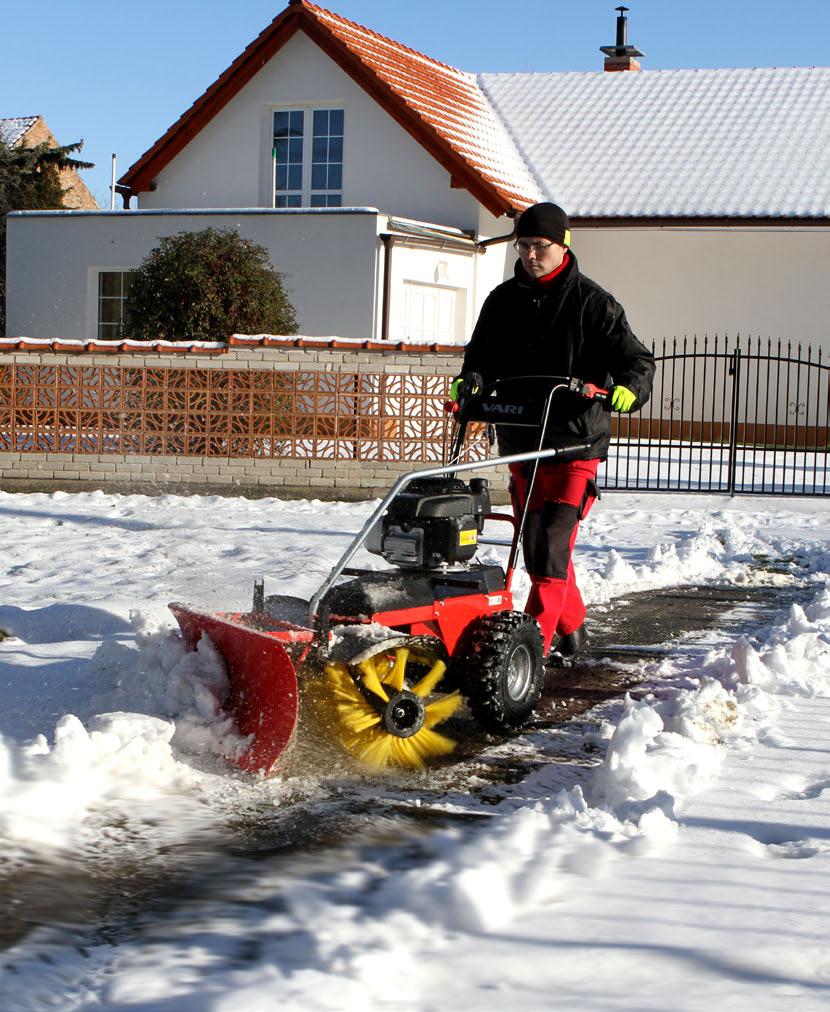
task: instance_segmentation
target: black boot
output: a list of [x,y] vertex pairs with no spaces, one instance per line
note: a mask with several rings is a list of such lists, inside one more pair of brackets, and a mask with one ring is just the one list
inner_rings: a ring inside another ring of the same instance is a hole
[[588,639],[588,634],[584,621],[577,629],[570,633],[559,637],[554,647],[555,651],[566,658],[572,658],[583,649]]

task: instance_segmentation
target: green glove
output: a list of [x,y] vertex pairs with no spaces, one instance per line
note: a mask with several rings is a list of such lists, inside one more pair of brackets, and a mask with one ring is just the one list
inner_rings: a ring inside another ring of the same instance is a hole
[[616,385],[612,387],[611,396],[611,406],[613,410],[623,413],[626,413],[631,411],[636,401],[636,396],[631,390],[624,386],[620,385]]
[[463,381],[463,376],[458,376],[452,381],[449,392],[450,399],[453,401],[457,401],[461,385]]

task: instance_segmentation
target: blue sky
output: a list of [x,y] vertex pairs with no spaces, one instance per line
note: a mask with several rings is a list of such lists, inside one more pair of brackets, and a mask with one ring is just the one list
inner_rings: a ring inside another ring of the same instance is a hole
[[[102,0],[40,0],[35,4],[0,0],[4,39],[0,71],[0,116],[42,114],[61,143],[85,139],[83,157],[98,164],[84,175],[95,196],[108,207],[111,153],[116,152],[120,176],[179,116],[283,8],[288,0],[147,0],[125,8]],[[598,47],[614,42],[615,0],[544,0],[531,3],[491,0],[334,0],[321,5],[456,67],[470,71],[594,71],[602,66]],[[830,32],[830,0],[629,0],[629,41],[645,53],[644,68],[828,65]]]

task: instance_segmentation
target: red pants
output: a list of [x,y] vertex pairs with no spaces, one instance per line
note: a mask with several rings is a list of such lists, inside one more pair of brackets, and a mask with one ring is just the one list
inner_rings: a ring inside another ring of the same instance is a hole
[[[554,636],[570,634],[584,622],[586,609],[575,580],[572,558],[579,523],[588,513],[598,494],[595,481],[599,461],[594,459],[539,464],[523,535],[523,551],[526,568],[532,585],[524,611],[536,618],[542,631],[545,655],[549,652]],[[524,506],[532,464],[526,465],[510,465],[513,509],[516,516]]]

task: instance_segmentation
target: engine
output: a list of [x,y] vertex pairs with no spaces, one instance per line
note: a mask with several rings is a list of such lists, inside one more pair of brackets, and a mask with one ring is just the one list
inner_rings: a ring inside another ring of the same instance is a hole
[[409,568],[432,569],[465,562],[473,558],[477,549],[478,535],[482,532],[486,515],[492,510],[487,479],[475,478],[466,483],[458,479],[438,477],[416,480],[394,498],[386,513],[370,533],[366,545],[369,551],[384,558],[392,565]]

